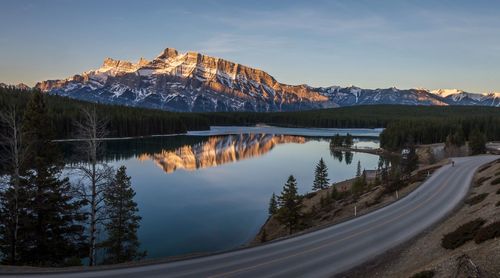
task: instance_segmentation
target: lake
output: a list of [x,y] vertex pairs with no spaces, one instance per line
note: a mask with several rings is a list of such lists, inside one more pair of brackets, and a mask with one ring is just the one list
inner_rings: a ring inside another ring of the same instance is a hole
[[[116,167],[125,165],[137,194],[135,198],[142,218],[139,236],[142,248],[148,250],[148,258],[154,258],[193,253],[220,251],[238,247],[247,243],[253,238],[267,218],[268,201],[274,191],[278,195],[289,175],[293,174],[297,179],[300,193],[311,192],[314,169],[319,159],[323,158],[327,164],[330,181],[335,182],[354,177],[358,160],[364,169],[376,169],[379,156],[359,152],[345,153],[330,153],[328,136],[349,132],[354,136],[378,136],[379,130],[298,129],[261,128],[214,128],[210,131],[192,133],[188,135],[168,136],[106,141],[106,161]],[[378,148],[378,138],[355,138],[355,145],[359,148]]]

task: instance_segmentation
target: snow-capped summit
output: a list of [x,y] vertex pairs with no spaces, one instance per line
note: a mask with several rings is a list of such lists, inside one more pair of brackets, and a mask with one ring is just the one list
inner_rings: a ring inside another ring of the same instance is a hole
[[447,97],[451,95],[455,95],[459,94],[464,93],[464,91],[457,89],[439,89],[435,90],[432,90],[431,93],[438,95],[442,97]]
[[495,106],[499,106],[499,101],[497,100],[498,96],[493,93],[486,94],[472,93],[466,92],[462,90],[456,89],[440,89],[431,91],[432,93],[441,97],[445,99],[449,104],[456,105],[478,105]]
[[36,87],[46,92],[86,100],[162,109],[174,111],[288,111],[314,109],[343,106],[379,104],[432,105],[500,105],[498,95],[481,95],[466,93],[459,90],[439,90],[431,91],[419,89],[398,89],[394,87],[383,89],[364,89],[353,86],[346,87],[332,86],[324,88],[305,85],[289,85],[281,83],[264,71],[219,58],[213,57],[196,52],[181,53],[173,48],[167,48],[150,61],[141,57],[137,62],[124,61],[106,58],[99,68],[59,80],[49,80],[38,83]]

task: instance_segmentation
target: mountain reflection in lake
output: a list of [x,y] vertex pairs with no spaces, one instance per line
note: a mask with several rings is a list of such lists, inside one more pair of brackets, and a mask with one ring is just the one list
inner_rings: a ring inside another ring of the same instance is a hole
[[268,152],[278,144],[289,143],[298,143],[302,144],[306,142],[306,137],[283,135],[252,134],[243,134],[239,135],[217,136],[210,137],[205,141],[191,145],[186,145],[172,151],[164,150],[158,153],[150,154],[143,154],[139,156],[140,160],[151,159],[166,172],[171,173],[178,169],[191,170],[195,170],[201,168],[213,167],[232,162],[262,155]]
[[[285,135],[253,134],[208,136],[175,136],[106,141],[105,160],[115,168],[125,164],[133,186],[137,194],[135,198],[142,218],[139,236],[142,248],[147,249],[150,258],[199,252],[208,252],[224,250],[240,246],[252,239],[266,219],[268,202],[272,192],[279,193],[289,175],[293,174],[297,179],[300,193],[310,192],[313,180],[314,167],[322,156],[328,167],[329,176],[332,182],[353,178],[356,172],[357,160],[361,161],[362,167],[368,169],[376,169],[379,156],[356,152],[349,153],[341,152],[343,159],[339,162],[339,154],[330,154],[329,138],[321,138]],[[378,140],[366,139],[355,139],[355,147],[378,147]]]

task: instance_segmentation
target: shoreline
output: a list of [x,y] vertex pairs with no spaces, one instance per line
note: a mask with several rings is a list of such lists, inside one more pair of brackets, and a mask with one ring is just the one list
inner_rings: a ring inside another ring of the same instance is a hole
[[[276,221],[273,217],[273,215],[269,216],[256,235],[247,245],[256,246],[308,233],[339,224],[370,213],[377,210],[394,203],[405,197],[415,190],[431,176],[427,176],[423,180],[412,182],[399,190],[398,196],[391,196],[385,193],[380,192],[382,185],[377,186],[368,190],[360,195],[360,200],[365,198],[365,200],[380,194],[381,201],[365,207],[362,207],[363,202],[359,201],[355,205],[348,200],[342,200],[339,202],[346,202],[340,209],[336,208],[335,210],[346,209],[353,213],[350,215],[344,215],[336,218],[293,233],[290,235],[285,235],[274,238],[264,242],[261,242],[262,233],[265,229],[267,235],[272,234],[272,230],[268,231],[269,225]],[[329,195],[334,186],[340,194],[342,191],[338,190],[344,186],[351,186],[356,177],[350,179],[332,184],[328,189],[317,191],[312,198],[316,198],[315,203],[313,200],[313,206],[317,206],[320,204],[317,197],[318,195],[322,198]],[[433,172],[450,163],[448,159],[444,159],[436,163],[420,167],[412,172],[412,177],[417,177],[423,173],[429,171]],[[354,215],[354,206],[358,207],[356,215]],[[348,187],[346,191],[350,190]]]
[[[302,128],[298,127],[294,128],[290,127],[285,128],[276,126],[264,126],[256,125],[254,126],[211,126],[209,130],[188,131],[185,133],[163,134],[137,136],[117,137],[109,137],[96,139],[102,141],[125,140],[135,139],[161,137],[186,136],[220,136],[227,135],[250,134],[264,134],[287,135],[309,137],[330,137],[339,134],[344,135],[350,132],[347,131],[365,131],[365,134],[357,135],[352,136],[356,138],[378,138],[383,128],[375,128],[371,129],[367,128]],[[71,138],[61,139],[52,140],[52,142],[74,142],[85,141],[85,139]],[[342,134],[336,131],[343,131]],[[374,132],[371,135],[370,131]]]

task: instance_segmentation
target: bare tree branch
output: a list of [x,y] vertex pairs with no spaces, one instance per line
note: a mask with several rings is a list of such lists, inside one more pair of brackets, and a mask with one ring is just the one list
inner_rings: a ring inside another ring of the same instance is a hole
[[100,163],[99,159],[103,151],[103,139],[108,133],[106,128],[108,123],[106,119],[98,117],[95,106],[90,109],[82,109],[82,119],[74,123],[77,131],[76,136],[77,140],[76,147],[78,153],[87,162],[75,168],[80,172],[81,178],[79,182],[81,188],[80,190],[85,198],[89,205],[90,216],[89,225],[89,265],[95,265],[96,261],[97,238],[98,228],[102,218],[99,216],[102,206],[103,200],[102,193],[112,180],[114,171],[111,167],[104,163]]
[[20,216],[23,205],[20,200],[20,190],[21,176],[24,169],[29,154],[28,147],[24,141],[23,127],[21,122],[21,118],[14,105],[0,112],[0,124],[2,125],[4,132],[0,137],[0,145],[3,151],[2,157],[3,162],[9,167],[10,179],[3,190],[8,190],[12,189],[12,193],[8,201],[12,203],[13,208],[9,209],[9,218],[10,224],[7,228],[12,230],[9,233],[13,236],[9,241],[10,247],[10,251],[7,255],[11,264],[15,264],[18,256],[17,252],[18,242],[18,233],[20,226]]

